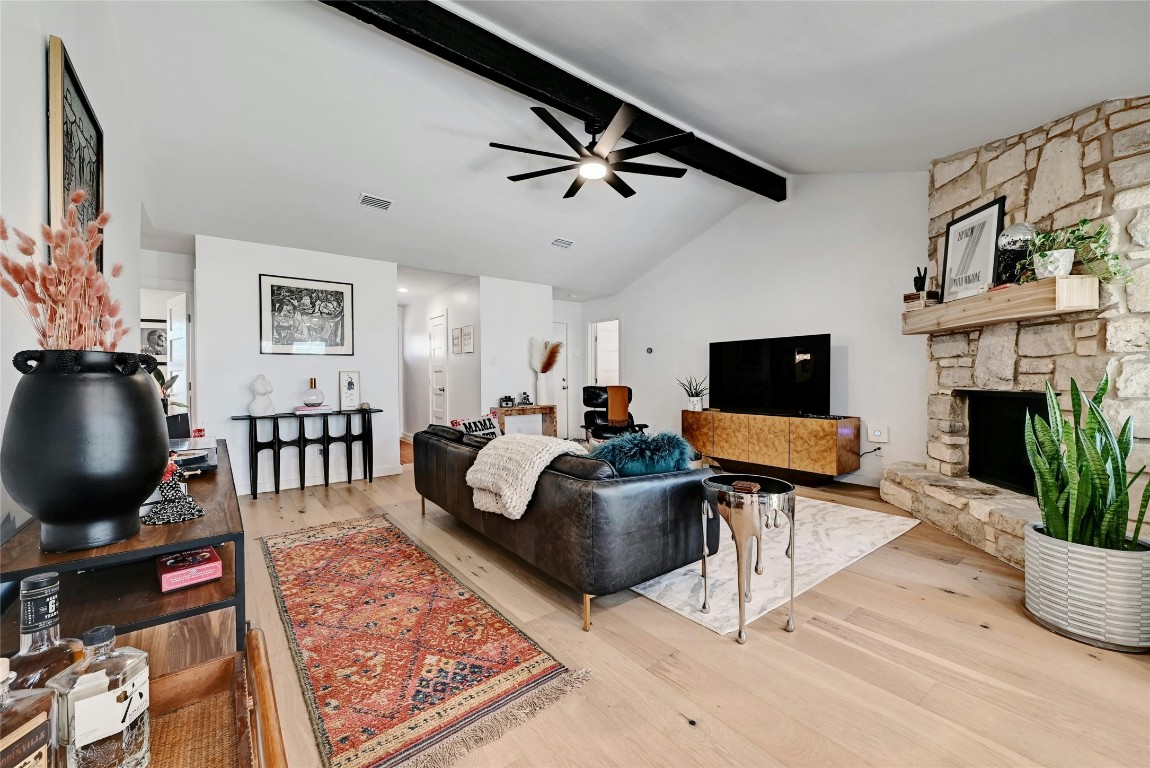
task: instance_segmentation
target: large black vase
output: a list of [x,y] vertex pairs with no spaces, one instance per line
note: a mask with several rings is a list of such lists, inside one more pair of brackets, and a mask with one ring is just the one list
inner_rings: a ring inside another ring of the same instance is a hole
[[166,425],[155,382],[150,373],[157,361],[146,355],[87,351],[47,350],[17,353],[12,363],[24,375],[15,389],[3,435],[0,469],[5,487],[15,502],[41,522],[41,548],[45,551],[63,551],[92,548],[129,538],[140,531],[139,508],[160,483],[167,463],[168,447]]

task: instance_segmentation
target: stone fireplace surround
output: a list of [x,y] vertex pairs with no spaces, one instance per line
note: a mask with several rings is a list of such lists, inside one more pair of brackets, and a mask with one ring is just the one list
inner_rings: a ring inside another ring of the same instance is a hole
[[[1071,377],[1088,393],[1108,371],[1112,387],[1102,407],[1114,425],[1133,415],[1136,440],[1129,464],[1133,469],[1150,462],[1150,96],[1106,101],[1029,131],[934,161],[930,167],[928,273],[936,289],[947,222],[1002,195],[1006,197],[1006,225],[1028,220],[1046,230],[1067,226],[1083,218],[1107,223],[1113,234],[1112,247],[1132,269],[1132,284],[1102,289],[1101,310],[1042,317],[932,335],[928,343],[928,438],[925,464],[903,462],[886,465],[880,491],[883,499],[1020,569],[1023,564],[1023,534],[1027,522],[1041,519],[1035,498],[970,478],[966,390],[1042,392],[1048,379],[1067,404]],[[1131,490],[1133,499],[1141,496],[1141,485]]]

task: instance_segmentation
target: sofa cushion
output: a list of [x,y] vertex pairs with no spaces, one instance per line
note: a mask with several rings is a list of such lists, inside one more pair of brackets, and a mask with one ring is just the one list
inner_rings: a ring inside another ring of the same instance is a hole
[[682,437],[672,433],[665,432],[652,435],[641,433],[627,434],[600,444],[589,456],[609,462],[620,476],[627,477],[687,470],[694,452]]
[[465,434],[461,431],[447,426],[439,425],[428,425],[424,431],[450,441],[458,443],[462,441]]
[[616,479],[618,475],[612,465],[606,461],[578,455],[567,454],[558,456],[548,465],[548,469],[573,477],[586,480],[603,480]]
[[482,449],[494,438],[480,435],[464,435],[462,439],[462,443],[467,446],[479,449]]

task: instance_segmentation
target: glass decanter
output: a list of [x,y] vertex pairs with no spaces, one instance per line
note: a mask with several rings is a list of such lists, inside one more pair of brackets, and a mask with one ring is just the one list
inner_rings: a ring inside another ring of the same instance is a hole
[[53,571],[22,579],[20,583],[20,638],[19,651],[10,658],[10,670],[16,674],[11,689],[44,688],[48,680],[63,671],[83,657],[83,647],[79,639],[61,638],[59,606],[60,576]]
[[114,627],[103,625],[83,633],[84,659],[47,682],[60,696],[58,737],[68,768],[144,768],[150,764],[149,671],[147,653],[131,647],[116,648]]

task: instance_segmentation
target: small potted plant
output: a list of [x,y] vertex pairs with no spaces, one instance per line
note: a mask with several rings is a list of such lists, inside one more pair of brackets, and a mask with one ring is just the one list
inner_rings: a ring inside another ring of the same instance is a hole
[[152,375],[156,382],[160,391],[161,402],[164,413],[167,414],[171,406],[185,408],[189,407],[182,402],[170,400],[170,396],[173,385],[179,379],[179,373],[168,379],[164,379],[164,375],[158,367],[152,370]]
[[1123,266],[1117,254],[1109,253],[1110,233],[1106,225],[1101,223],[1093,233],[1087,231],[1091,221],[1084,219],[1073,226],[1047,232],[1036,231],[1029,244],[1029,257],[1036,279],[1070,274],[1075,258],[1079,258],[1089,271],[1104,283],[1129,282],[1129,270]]
[[705,375],[702,380],[697,380],[689,375],[685,381],[677,380],[677,382],[684,391],[688,397],[689,402],[688,407],[688,411],[703,411],[702,398],[708,393],[709,389],[705,384],[707,378]]
[[1150,572],[1150,543],[1138,540],[1150,497],[1150,485],[1143,493],[1135,514],[1133,535],[1127,535],[1131,485],[1146,471],[1144,466],[1129,480],[1126,463],[1133,445],[1132,419],[1127,419],[1116,436],[1099,408],[1108,389],[1108,378],[1104,375],[1093,398],[1085,398],[1071,379],[1072,422],[1065,418],[1052,387],[1047,383],[1047,420],[1026,415],[1025,446],[1036,480],[1036,496],[1043,520],[1026,526],[1024,552],[1025,608],[1041,626],[1074,639],[1109,649],[1135,652],[1150,650],[1150,584],[1142,574]]

